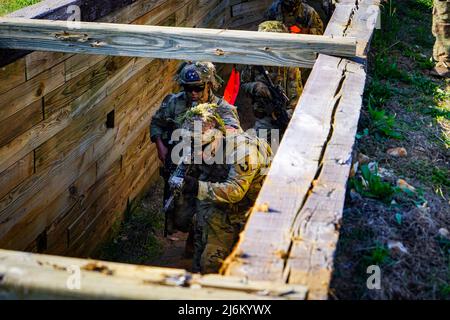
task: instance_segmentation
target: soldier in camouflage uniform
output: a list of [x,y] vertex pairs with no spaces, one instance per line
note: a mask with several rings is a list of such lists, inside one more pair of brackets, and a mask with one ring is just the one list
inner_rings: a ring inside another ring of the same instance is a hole
[[266,20],[275,20],[282,21],[284,25],[286,25],[289,30],[300,30],[296,33],[319,35],[322,35],[324,31],[324,26],[322,20],[317,12],[309,5],[302,0],[275,0],[266,14]]
[[[236,130],[241,131],[239,120],[236,107],[229,104],[221,98],[217,97],[213,93],[220,85],[216,76],[215,66],[209,62],[190,62],[181,64],[176,76],[176,79],[183,89],[178,93],[169,95],[165,97],[160,107],[156,112],[151,121],[150,130],[151,141],[155,143],[157,148],[158,156],[165,166],[166,170],[163,171],[162,175],[166,183],[165,188],[164,201],[167,199],[169,190],[167,181],[174,168],[170,154],[173,147],[176,142],[171,141],[173,131],[181,127],[182,123],[180,119],[186,112],[196,105],[207,102],[217,104],[217,111],[224,120],[225,124],[227,130]],[[174,209],[168,216],[168,234],[175,232],[174,228],[184,232],[189,230],[195,207],[195,199],[186,197],[180,197],[175,204]]]
[[[224,135],[225,131],[213,104],[202,105],[203,109],[200,116],[197,114],[186,120],[185,125],[191,132],[193,127],[192,123],[197,120],[202,121],[202,128],[208,128],[202,132],[202,140],[203,148],[202,155],[203,163],[197,167],[200,172],[198,179],[191,177],[186,178],[186,192],[194,194],[198,200],[195,222],[195,248],[193,264],[193,272],[214,273],[218,272],[223,261],[231,252],[246,221],[248,212],[255,200],[260,190],[272,157],[270,146],[263,140],[245,133],[234,132]],[[209,160],[214,156],[214,163]],[[212,129],[215,133],[211,134]]]
[[[268,85],[263,75],[254,67],[248,66],[242,71],[241,76],[242,89],[251,96],[253,109],[256,120],[254,128],[257,132],[258,136],[262,137],[261,130],[267,130],[267,141],[271,141],[270,129],[278,129],[275,123],[272,112],[273,108],[273,98],[269,90]],[[297,101],[303,90],[301,75],[300,69],[295,67],[266,67],[272,82],[276,85],[280,85],[284,90],[290,100],[290,104],[287,111],[291,115],[296,105]],[[258,26],[258,31],[263,32],[289,32],[282,22],[278,21],[265,21]]]
[[433,71],[433,75],[444,77],[450,77],[450,1],[446,0],[434,0],[433,15],[433,24],[432,29],[433,35],[437,38],[433,50],[433,57],[436,62],[436,65]]

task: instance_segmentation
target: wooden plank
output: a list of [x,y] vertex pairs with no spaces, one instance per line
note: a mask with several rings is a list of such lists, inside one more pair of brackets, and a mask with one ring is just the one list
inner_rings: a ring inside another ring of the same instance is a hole
[[[331,120],[337,92],[340,86],[345,66],[342,59],[320,55],[313,69],[295,110],[256,202],[256,208],[265,203],[269,205],[272,212],[266,213],[259,212],[255,209],[250,216],[247,225],[235,253],[238,257],[243,255],[249,258],[239,258],[247,262],[243,265],[245,274],[254,279],[261,279],[285,281],[287,276],[284,272],[282,263],[273,263],[266,265],[267,259],[283,262],[291,243],[291,226],[305,199],[319,167],[319,162],[322,150],[331,128]],[[239,274],[240,263],[229,267],[227,272]]]
[[[47,230],[58,217],[65,212],[72,209],[81,199],[85,198],[89,187],[96,181],[96,166],[94,162],[86,171],[84,171],[68,188],[54,189],[55,194],[47,197],[46,201],[44,201],[36,206],[31,208],[29,212],[21,219],[17,219],[13,227],[1,237],[0,243],[2,248],[9,249],[23,250],[28,246],[40,235],[44,232],[47,240],[47,246],[53,243],[54,238],[49,239],[49,234]],[[64,245],[65,237],[57,239]]]
[[[249,281],[245,279],[236,277],[226,277],[210,275],[204,276],[187,273],[185,270],[128,265],[101,261],[58,257],[54,256],[12,252],[5,250],[0,250],[0,257],[2,261],[0,271],[3,275],[0,284],[0,298],[40,298],[117,299],[245,299],[304,299],[307,290],[304,286],[285,284],[280,285],[265,282]],[[67,279],[71,269],[78,266],[82,274],[81,286],[79,290],[68,289]],[[20,276],[27,273],[27,277]]]
[[[84,170],[105,153],[105,147],[111,148],[110,142],[110,136],[106,134],[96,141],[88,137],[89,143],[80,143],[78,148],[69,153],[64,160],[52,167],[47,168],[34,177],[24,185],[17,188],[6,197],[0,200],[0,234],[5,235],[12,229],[17,222],[23,219],[27,219],[27,215],[33,208],[44,205],[52,200],[49,195],[57,195],[59,191],[68,187]],[[133,121],[128,123],[129,119],[125,119],[124,123],[127,127],[131,126],[129,130],[127,129],[125,136],[120,136],[118,143],[119,149],[114,149],[114,151],[125,148],[135,139],[136,135],[147,127],[152,115],[154,111],[144,109],[132,117]],[[112,143],[117,135],[118,129],[110,129],[111,137],[113,138]],[[143,105],[148,108],[154,106],[154,104]],[[157,97],[160,102],[164,96]]]
[[58,52],[50,52],[36,51],[29,54],[25,57],[26,63],[26,70],[27,80],[32,78],[50,68],[56,65],[70,57],[72,55]]
[[17,136],[23,133],[29,129],[43,120],[43,106],[42,98],[32,103],[20,111],[12,115],[6,119],[0,122],[0,146],[7,144]]
[[[236,248],[226,262],[223,272],[228,275],[247,276],[251,279],[256,279],[303,284],[309,286],[308,299],[326,299],[332,271],[334,254],[338,237],[344,202],[346,186],[351,164],[351,155],[356,133],[366,75],[364,69],[364,56],[361,57],[362,63],[320,55],[309,78],[262,189],[244,232]],[[340,34],[349,35],[354,34],[358,41],[369,41],[373,30],[373,23],[367,31],[366,8],[363,4],[348,1],[343,5],[339,4],[326,31],[330,35]],[[263,203],[269,206],[269,212],[258,212]],[[298,136],[305,137],[304,141],[298,141]],[[358,34],[366,28],[364,36]],[[299,126],[298,130],[290,130]]]
[[0,68],[0,95],[15,87],[26,81],[25,60],[23,58],[18,60]]
[[34,161],[33,152],[31,152],[14,164],[4,172],[0,173],[0,199],[2,198],[9,192],[27,178],[33,174],[34,166]]
[[265,11],[269,8],[273,1],[271,0],[265,0],[261,1],[259,0],[257,1],[252,1],[244,2],[231,6],[231,9],[232,17],[241,16],[247,16],[254,13],[256,11],[260,12],[261,16],[262,17]]
[[279,34],[275,37],[269,33],[261,33],[249,31],[236,31],[217,29],[183,28],[93,23],[82,22],[77,32],[70,30],[65,22],[53,21],[4,18],[0,20],[0,47],[7,48],[42,50],[76,53],[83,53],[191,60],[209,60],[214,62],[311,67],[315,60],[315,53],[323,53],[346,56],[354,56],[356,44],[354,39],[322,36],[287,34]]
[[327,299],[328,293],[328,287],[333,269],[333,260],[339,233],[345,197],[346,185],[352,162],[351,153],[355,138],[362,100],[366,75],[364,71],[364,65],[349,63],[347,67],[346,78],[340,93],[341,97],[335,113],[332,134],[324,152],[321,169],[310,193],[292,228],[294,239],[286,267],[290,276],[289,282],[307,285],[310,289],[308,299]]
[[[47,235],[48,249],[46,252],[53,254],[67,254],[70,244],[70,237],[68,229],[84,212],[94,204],[97,198],[101,196],[111,183],[117,180],[121,170],[121,162],[117,161],[108,169],[108,173],[101,178],[97,178],[95,182],[86,190],[85,195],[82,199],[77,199],[76,203],[68,210],[64,213],[60,215],[53,221],[49,227]],[[98,163],[94,163],[95,168]]]
[[101,61],[106,59],[106,56],[96,55],[76,54],[71,57],[65,61],[65,80],[68,81],[91,69],[95,65]]
[[0,148],[0,173],[18,160],[68,126],[74,118],[85,116],[95,105],[120,86],[145,67],[151,60],[140,58],[134,59],[112,76],[108,80],[101,88],[94,92],[87,92],[67,106],[61,109],[49,118],[35,126],[6,145]]
[[25,82],[1,95],[0,96],[0,121],[4,120],[27,107],[34,102],[38,101],[46,94],[64,84],[64,64],[62,63],[40,74],[32,79]]
[[[52,1],[41,1],[34,5],[25,7],[23,9],[10,13],[7,17],[35,19],[44,19],[68,21],[72,14],[68,9],[69,6],[74,5],[79,7],[81,15],[83,21],[94,21],[103,17],[113,11],[126,6],[135,0],[117,0],[113,1],[107,0],[54,0]],[[31,53],[30,51],[16,50],[0,50],[0,67],[9,64],[22,57]]]
[[44,102],[45,118],[49,118],[56,112],[62,108],[73,103],[82,96],[88,94],[98,91],[111,77],[132,60],[128,57],[108,57],[105,59],[101,60],[87,71],[70,80],[59,88],[45,95]]

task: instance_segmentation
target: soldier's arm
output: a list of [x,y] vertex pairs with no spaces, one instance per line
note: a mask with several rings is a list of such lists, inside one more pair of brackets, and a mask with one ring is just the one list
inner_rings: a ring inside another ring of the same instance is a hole
[[324,31],[324,26],[319,14],[315,11],[312,12],[311,21],[312,21],[310,29],[310,34],[317,35],[323,35]]
[[167,119],[171,118],[170,115],[170,106],[169,106],[172,95],[169,95],[165,97],[160,106],[152,118],[150,126],[150,137],[152,142],[156,142],[157,139],[162,137],[168,125]]
[[[230,169],[226,181],[217,183],[214,183],[206,181],[199,181],[199,189],[197,197],[200,200],[205,200],[220,203],[236,203],[242,200],[248,191],[253,180],[259,169],[259,164],[255,161],[253,157],[248,154],[239,161],[234,164],[230,165]],[[253,150],[254,153],[257,150]]]

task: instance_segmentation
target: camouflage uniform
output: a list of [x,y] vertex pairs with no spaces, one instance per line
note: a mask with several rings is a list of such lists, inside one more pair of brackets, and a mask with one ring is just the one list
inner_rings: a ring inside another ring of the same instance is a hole
[[[263,140],[245,133],[228,134],[222,141],[225,149],[231,152],[225,152],[224,164],[200,165],[199,187],[197,198],[196,230],[193,269],[205,273],[214,273],[218,272],[223,261],[231,252],[246,221],[247,214],[254,202],[260,190],[272,157],[270,146]],[[226,164],[225,157],[229,159],[236,159],[230,164]]]
[[300,0],[294,1],[290,0],[293,2],[297,2],[298,7],[296,14],[294,12],[294,20],[287,15],[283,13],[282,8],[282,2],[286,0],[275,0],[272,4],[266,14],[267,20],[275,20],[282,21],[288,28],[295,24],[299,27],[306,28],[308,34],[318,35],[322,35],[324,31],[324,26],[322,20],[319,15],[314,9],[314,8]]
[[433,57],[436,62],[437,60],[437,66],[445,68],[448,70],[450,67],[450,1],[442,0],[434,0],[433,15],[433,24],[432,31],[434,36],[436,37],[436,41],[433,50]]
[[[259,90],[262,86],[266,88],[268,85],[263,75],[259,73],[257,69],[251,66],[247,66],[242,72],[241,81],[242,85],[242,89],[252,97],[252,101],[253,109],[256,119],[254,128],[259,135],[261,129],[266,129],[268,134],[267,139],[271,141],[270,132],[271,129],[277,129],[270,111],[271,100],[261,95]],[[295,67],[266,67],[272,81],[275,85],[279,85],[283,88],[290,100],[290,104],[288,108],[292,114],[297,102],[297,101],[303,90],[301,75],[300,69]],[[288,32],[287,28],[279,21],[267,21],[260,24],[258,31],[267,32]]]
[[[194,133],[193,137],[201,140],[194,140],[194,146],[201,142],[201,164],[195,165],[199,175],[198,179],[191,177],[186,177],[186,187],[184,192],[196,195],[197,203],[197,209],[195,217],[195,235],[193,267],[193,272],[213,273],[218,271],[222,262],[230,253],[246,220],[246,213],[253,204],[260,190],[272,157],[270,146],[263,140],[243,132],[232,132],[224,136],[225,132],[223,120],[216,111],[217,107],[213,104],[201,104],[187,112],[182,127]],[[193,130],[195,121],[202,121],[202,131],[200,135]],[[194,148],[194,155],[198,152]]]
[[[192,103],[188,98],[186,92],[182,91],[176,94],[170,94],[165,97],[160,107],[156,112],[151,121],[150,130],[151,141],[155,142],[157,138],[161,138],[165,146],[169,146],[169,156],[164,165],[166,169],[161,174],[165,181],[169,178],[173,167],[170,157],[170,152],[174,145],[171,141],[172,132],[181,127],[182,123],[180,119],[192,107]],[[169,228],[173,223],[175,228],[186,233],[190,226],[195,207],[195,199],[192,197],[183,196],[178,198],[174,206],[174,210],[169,215]],[[231,105],[221,98],[214,95],[211,88],[209,95],[209,102],[217,104],[217,111],[224,120],[226,126],[240,131],[241,129],[236,107]],[[180,72],[192,64],[182,65],[181,71],[179,71],[178,76],[179,77]],[[165,198],[167,197],[168,191],[167,182],[165,185]],[[195,63],[199,64],[208,66],[208,63]],[[217,88],[217,83],[213,83],[213,88]]]

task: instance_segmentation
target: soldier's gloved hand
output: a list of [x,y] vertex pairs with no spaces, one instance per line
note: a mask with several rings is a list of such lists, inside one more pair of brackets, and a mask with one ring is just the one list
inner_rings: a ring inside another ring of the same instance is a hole
[[186,176],[185,179],[185,186],[182,193],[195,196],[198,194],[199,184],[198,180],[195,178],[190,176]]
[[265,84],[260,82],[256,82],[254,86],[253,93],[254,91],[255,96],[268,99],[272,99],[272,97],[269,88]]

